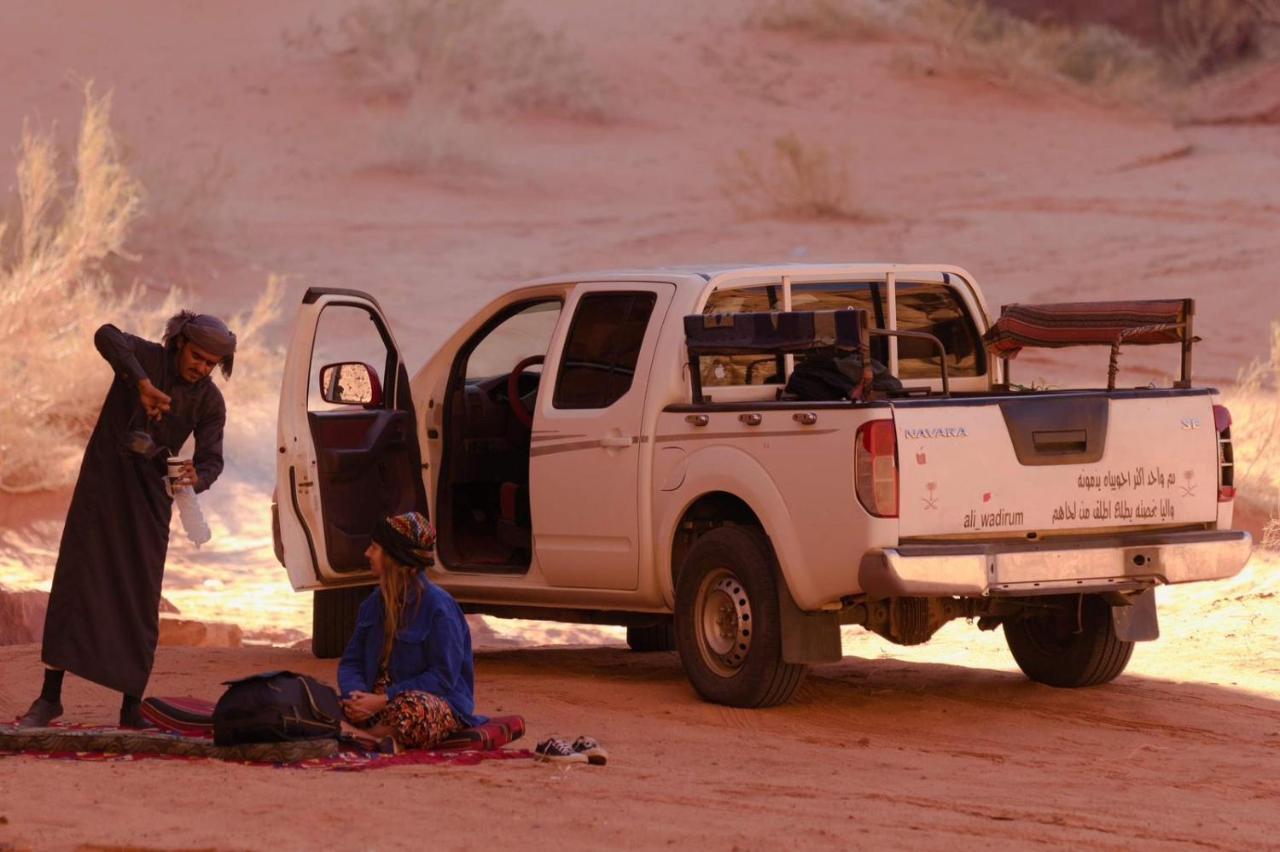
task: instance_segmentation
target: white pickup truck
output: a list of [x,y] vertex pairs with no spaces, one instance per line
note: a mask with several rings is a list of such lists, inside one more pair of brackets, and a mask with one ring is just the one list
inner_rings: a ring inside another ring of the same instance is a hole
[[[841,658],[840,624],[856,624],[903,645],[926,642],[943,623],[964,616],[984,630],[1002,626],[1016,662],[1031,679],[1065,688],[1105,683],[1123,672],[1136,641],[1157,638],[1154,586],[1232,577],[1250,556],[1251,537],[1233,529],[1230,419],[1213,390],[1190,386],[1192,302],[1085,304],[992,319],[973,276],[958,267],[881,264],[652,269],[559,276],[527,283],[494,300],[451,336],[411,379],[391,334],[391,319],[371,296],[351,290],[310,289],[299,308],[286,361],[279,413],[275,545],[295,589],[315,591],[314,652],[323,657],[340,653],[371,577],[362,554],[378,517],[416,508],[432,518],[439,536],[432,578],[471,612],[510,617],[626,625],[633,650],[677,650],[695,690],[712,702],[760,707],[788,700],[811,664]],[[1036,390],[1010,383],[1008,358],[1020,346],[1095,343],[1181,343],[1181,379],[1164,388]],[[786,393],[788,377],[818,351],[877,362],[902,384],[886,391],[865,372],[850,397],[821,401]],[[1151,325],[1145,304],[1175,310],[1167,325]]]

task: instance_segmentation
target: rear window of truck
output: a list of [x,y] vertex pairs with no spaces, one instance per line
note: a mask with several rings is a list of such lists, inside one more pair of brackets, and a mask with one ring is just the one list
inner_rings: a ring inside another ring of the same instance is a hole
[[[986,367],[976,328],[954,291],[942,283],[896,282],[898,329],[931,333],[940,339],[946,349],[949,374],[954,377],[977,376],[984,374]],[[796,283],[791,285],[792,310],[801,311],[861,308],[868,311],[879,328],[889,325],[883,282]],[[705,358],[702,369],[704,386],[726,386],[781,383],[779,359],[745,355]],[[713,291],[703,311],[708,314],[783,310],[781,285]],[[905,379],[932,379],[938,377],[937,352],[924,341],[899,339],[899,377]],[[887,338],[879,337],[871,340],[873,359],[888,364]]]

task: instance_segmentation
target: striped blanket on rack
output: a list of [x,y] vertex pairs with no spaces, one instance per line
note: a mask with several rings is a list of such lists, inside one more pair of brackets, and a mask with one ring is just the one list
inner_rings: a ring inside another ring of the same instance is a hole
[[1190,299],[1170,300],[1116,301],[1028,305],[1016,304],[1004,306],[1000,317],[982,337],[987,350],[997,357],[1014,358],[1024,347],[1051,348],[1091,345],[1113,345],[1117,343],[1145,345],[1182,342],[1192,303]]

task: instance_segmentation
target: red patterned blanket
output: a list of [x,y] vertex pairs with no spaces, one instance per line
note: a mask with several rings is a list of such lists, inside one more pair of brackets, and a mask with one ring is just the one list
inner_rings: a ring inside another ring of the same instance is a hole
[[1004,306],[1000,317],[983,336],[985,347],[997,357],[1013,358],[1025,347],[1059,348],[1072,346],[1129,344],[1148,345],[1180,342],[1184,337],[1191,300],[1178,300],[1116,301],[1030,305],[1017,304]]
[[102,761],[133,761],[145,759],[191,760],[213,759],[281,768],[356,771],[397,766],[442,764],[471,765],[488,760],[528,759],[534,756],[529,750],[506,750],[501,747],[524,735],[524,720],[518,716],[496,717],[483,724],[457,732],[435,749],[409,751],[394,755],[363,751],[331,739],[216,747],[212,739],[212,701],[184,698],[145,698],[142,714],[159,729],[143,731],[61,724],[48,728],[26,729],[0,727],[0,756],[27,755],[42,759]]

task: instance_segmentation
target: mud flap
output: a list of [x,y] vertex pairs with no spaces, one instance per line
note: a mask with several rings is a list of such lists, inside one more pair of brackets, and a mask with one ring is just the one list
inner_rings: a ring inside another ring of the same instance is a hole
[[1159,638],[1158,619],[1154,588],[1149,588],[1139,593],[1127,596],[1127,605],[1113,606],[1111,611],[1115,635],[1119,640],[1134,642],[1155,640]]
[[778,590],[783,662],[792,664],[837,662],[841,660],[842,654],[838,615],[834,612],[821,612],[811,613],[800,610],[791,595],[784,579],[779,575]]

